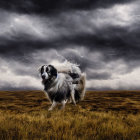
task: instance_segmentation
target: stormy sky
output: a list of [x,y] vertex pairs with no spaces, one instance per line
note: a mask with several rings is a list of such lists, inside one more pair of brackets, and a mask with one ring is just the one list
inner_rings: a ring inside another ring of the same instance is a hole
[[0,3],[0,90],[14,90],[39,89],[43,89],[40,78],[38,73],[38,69],[41,65],[45,64],[61,62],[65,59],[69,60],[69,61],[80,65],[81,70],[87,74],[87,89],[100,90],[140,90],[140,0],[9,0],[1,0]]

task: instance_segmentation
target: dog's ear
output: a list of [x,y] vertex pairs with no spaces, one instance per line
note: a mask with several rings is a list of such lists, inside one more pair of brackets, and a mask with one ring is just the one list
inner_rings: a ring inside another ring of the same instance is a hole
[[57,70],[54,66],[50,65],[49,66],[51,69],[50,73],[51,71],[51,75],[56,76],[57,76]]
[[52,70],[52,74],[55,76],[57,76],[57,70],[55,68]]

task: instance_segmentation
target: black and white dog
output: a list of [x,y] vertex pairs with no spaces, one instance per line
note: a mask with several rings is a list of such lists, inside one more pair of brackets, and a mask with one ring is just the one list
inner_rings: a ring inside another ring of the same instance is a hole
[[86,77],[84,73],[81,73],[80,69],[76,65],[72,67],[68,68],[68,64],[66,67],[69,69],[66,69],[62,66],[60,69],[58,66],[57,68],[53,65],[44,65],[40,68],[40,72],[42,79],[42,83],[44,86],[45,95],[46,95],[52,104],[52,106],[48,109],[51,110],[59,103],[60,103],[62,104],[62,108],[64,108],[66,103],[69,99],[72,99],[72,101],[76,106],[76,102],[77,102],[83,99],[85,94],[85,79]]

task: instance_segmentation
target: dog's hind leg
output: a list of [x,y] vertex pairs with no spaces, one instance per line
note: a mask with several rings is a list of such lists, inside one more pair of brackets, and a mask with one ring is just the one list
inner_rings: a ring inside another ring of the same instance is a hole
[[70,96],[70,100],[69,98],[68,103],[72,103],[72,100]]
[[53,110],[53,109],[57,104],[54,100],[51,106],[48,110],[50,111]]
[[75,96],[74,95],[75,93],[73,89],[71,92],[71,97],[74,104],[76,105]]

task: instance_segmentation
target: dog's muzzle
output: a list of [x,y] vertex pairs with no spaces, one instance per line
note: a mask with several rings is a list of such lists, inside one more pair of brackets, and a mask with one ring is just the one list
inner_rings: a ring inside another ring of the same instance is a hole
[[44,80],[45,79],[45,75],[42,75],[42,79]]
[[41,76],[43,80],[47,80],[49,78],[47,73],[43,73]]

